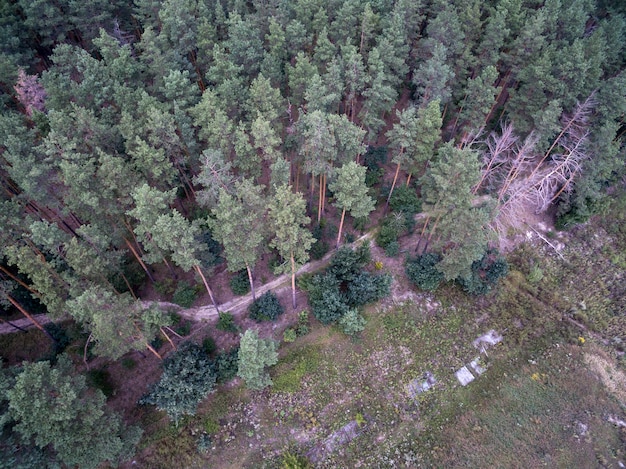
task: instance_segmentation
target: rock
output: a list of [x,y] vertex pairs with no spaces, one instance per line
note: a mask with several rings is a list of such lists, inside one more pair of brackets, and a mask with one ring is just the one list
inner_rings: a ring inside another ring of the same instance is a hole
[[474,380],[475,378],[466,366],[463,366],[463,367],[455,372],[455,375],[462,386],[465,386]]

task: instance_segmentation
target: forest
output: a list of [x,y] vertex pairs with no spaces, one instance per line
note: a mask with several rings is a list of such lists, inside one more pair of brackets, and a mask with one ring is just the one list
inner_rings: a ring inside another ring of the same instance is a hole
[[[277,343],[296,344],[311,330],[340,330],[353,341],[367,336],[372,308],[393,293],[397,273],[384,268],[396,261],[415,292],[447,291],[451,296],[493,296],[510,271],[518,272],[513,238],[543,223],[555,228],[541,238],[553,248],[555,231],[574,232],[599,217],[614,213],[626,179],[626,5],[620,0],[404,0],[0,0],[0,320],[18,336],[27,330],[15,322],[23,317],[49,351],[43,354],[16,353],[18,345],[0,345],[0,467],[117,467],[158,442],[154,415],[164,416],[170,431],[188,428],[204,399],[218,387],[240,377],[246,385],[233,394],[264,392],[282,376],[267,371],[283,359]],[[116,362],[132,370],[131,356],[156,362],[139,398],[129,404],[113,404],[95,369]],[[324,467],[324,455],[288,446],[267,457],[266,467]],[[204,341],[184,338],[202,326],[184,315],[188,308],[210,307],[215,321]],[[224,309],[236,296],[250,296],[250,327],[241,327],[236,309]],[[201,459],[216,441],[207,430],[193,437]],[[283,274],[289,294],[279,295],[263,287]],[[142,467],[169,467],[150,452]],[[321,261],[319,270],[296,274],[312,261]],[[315,426],[314,418],[304,411],[294,417]],[[279,336],[267,325],[280,322]],[[187,467],[210,467],[196,461]]]

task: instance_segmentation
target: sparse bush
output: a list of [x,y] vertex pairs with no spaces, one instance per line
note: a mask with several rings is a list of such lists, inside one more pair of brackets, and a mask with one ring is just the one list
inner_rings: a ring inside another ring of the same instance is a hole
[[163,362],[163,372],[160,380],[152,388],[149,394],[140,400],[140,404],[151,404],[166,412],[171,419],[177,424],[183,415],[194,415],[198,405],[214,388],[217,378],[214,365],[202,348],[197,344],[189,342],[183,345]]
[[253,302],[249,309],[249,317],[257,322],[270,321],[275,321],[284,311],[284,310],[277,297],[273,292],[268,291]]
[[197,445],[197,449],[200,454],[204,454],[208,453],[212,446],[212,441],[211,436],[205,433],[203,433],[198,436],[196,443]]
[[305,457],[296,454],[289,451],[287,451],[283,454],[280,469],[310,469],[313,467],[308,461]]
[[304,310],[298,314],[298,323],[296,329],[296,333],[298,337],[308,334],[309,330],[309,315],[308,311]]
[[218,321],[216,325],[216,329],[228,332],[234,332],[232,333],[238,332],[239,328],[234,321],[234,317],[231,313],[227,312],[220,312],[218,315]]
[[295,341],[297,337],[297,333],[295,329],[291,328],[287,328],[283,333],[283,341],[287,343],[290,343]]
[[250,292],[250,284],[248,275],[247,270],[241,270],[234,275],[230,278],[229,283],[231,290],[234,294],[240,296],[245,295]]
[[114,386],[111,380],[111,375],[107,370],[103,369],[92,369],[87,372],[86,379],[87,384],[91,387],[101,390],[103,394],[107,397],[111,397],[114,392]]
[[419,288],[423,290],[433,291],[437,289],[440,284],[444,279],[444,275],[435,267],[442,258],[436,253],[427,253],[415,258],[407,258],[405,265],[405,270],[409,280],[415,284]]
[[388,244],[387,245],[384,249],[386,256],[391,257],[395,257],[399,254],[400,248],[398,241],[393,241]]
[[188,308],[192,306],[197,296],[197,292],[196,288],[192,287],[188,282],[183,281],[178,283],[178,285],[174,293],[172,298],[172,302],[184,308]]
[[543,278],[543,270],[539,267],[537,265],[533,265],[530,270],[529,274],[527,276],[527,281],[532,284],[536,284],[540,282]]

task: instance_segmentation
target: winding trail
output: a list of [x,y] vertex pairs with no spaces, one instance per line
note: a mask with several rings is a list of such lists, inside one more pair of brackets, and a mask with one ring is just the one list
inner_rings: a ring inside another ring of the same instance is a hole
[[[168,302],[146,302],[145,306],[156,304],[167,310],[174,310],[184,318],[192,321],[199,322],[217,318],[218,314],[215,307],[211,304],[190,308],[183,308],[176,304]],[[219,305],[219,311],[228,312],[236,316],[247,311],[248,306],[252,303],[252,294],[249,293]],[[257,297],[270,290],[278,291],[285,289],[291,289],[291,274],[284,274],[269,282],[256,288]],[[31,321],[26,318],[0,323],[0,334],[19,332],[34,326]],[[335,252],[334,248],[319,260],[309,262],[300,268],[296,275],[314,272],[326,266]],[[365,234],[350,244],[346,244],[343,246],[356,246],[373,237],[375,230]],[[33,316],[36,320],[43,324],[51,322],[50,318],[44,314]]]

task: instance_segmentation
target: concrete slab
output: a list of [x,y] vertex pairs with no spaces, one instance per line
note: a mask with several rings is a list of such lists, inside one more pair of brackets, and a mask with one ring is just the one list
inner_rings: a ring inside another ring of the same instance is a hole
[[486,370],[486,368],[482,367],[479,362],[481,358],[477,357],[471,361],[469,365],[475,373],[479,376],[483,374]]
[[463,367],[455,372],[455,375],[462,386],[465,386],[471,382],[476,378],[474,376],[465,365]]
[[479,337],[473,341],[473,346],[483,352],[488,348],[502,341],[503,339],[502,335],[498,333],[494,330],[489,330],[487,333]]

